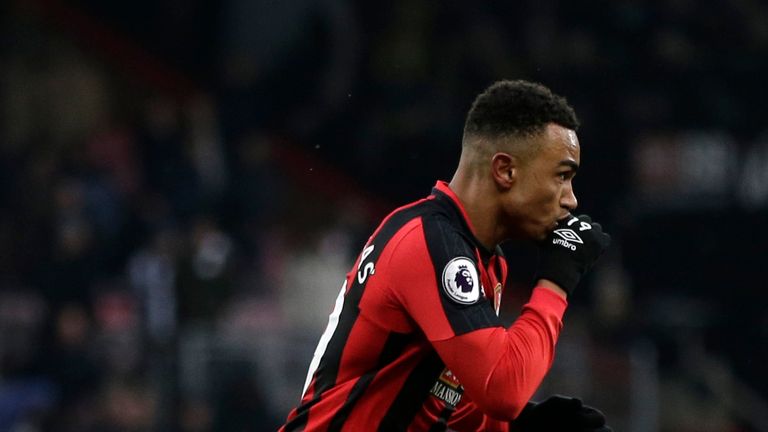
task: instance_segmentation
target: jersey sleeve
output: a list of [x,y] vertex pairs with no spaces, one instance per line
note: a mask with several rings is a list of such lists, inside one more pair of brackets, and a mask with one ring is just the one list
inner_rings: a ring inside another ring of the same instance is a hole
[[446,365],[457,377],[464,387],[466,393],[484,413],[495,419],[509,421],[517,417],[536,390],[552,365],[556,342],[562,327],[562,316],[566,307],[565,300],[547,288],[537,287],[519,317],[508,329],[490,328],[479,330],[444,340],[433,342],[434,347]]
[[482,284],[475,250],[464,237],[448,224],[437,221],[423,221],[406,234],[388,251],[385,262],[388,278],[387,291],[392,299],[426,336],[429,341],[443,340],[485,328],[502,328],[502,324],[495,312],[491,299],[486,298]]

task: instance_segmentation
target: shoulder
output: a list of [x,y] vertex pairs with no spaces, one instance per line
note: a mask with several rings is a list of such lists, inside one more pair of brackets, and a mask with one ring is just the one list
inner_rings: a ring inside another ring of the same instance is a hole
[[474,260],[476,255],[474,246],[470,238],[470,234],[466,232],[462,226],[446,214],[440,212],[436,212],[425,216],[422,220],[422,226],[425,242],[433,258],[437,262],[446,262],[456,257],[465,256]]
[[388,242],[391,253],[398,255],[404,254],[409,255],[420,248],[431,257],[433,261],[438,262],[446,261],[458,256],[464,256],[474,259],[475,255],[475,249],[470,238],[456,222],[438,208],[430,208],[426,205],[419,214],[410,218],[399,226]]
[[374,244],[381,254],[378,265],[392,275],[413,272],[418,271],[422,276],[431,275],[439,283],[449,272],[454,280],[462,281],[461,276],[467,275],[467,280],[477,280],[478,270],[477,253],[469,233],[465,232],[464,225],[440,205],[432,200],[423,200],[415,205],[399,209],[387,218],[368,244]]

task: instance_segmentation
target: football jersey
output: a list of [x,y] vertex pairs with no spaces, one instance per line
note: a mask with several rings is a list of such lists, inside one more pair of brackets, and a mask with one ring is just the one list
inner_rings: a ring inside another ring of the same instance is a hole
[[445,182],[438,182],[428,197],[397,209],[386,217],[367,242],[344,282],[311,363],[300,403],[290,414],[281,431],[360,431],[365,430],[400,431],[483,430],[507,430],[509,420],[516,416],[537,388],[551,364],[566,305],[565,300],[545,288],[536,288],[520,316],[508,330],[503,327],[498,315],[507,266],[499,248],[488,250],[474,236],[470,222],[458,198]]

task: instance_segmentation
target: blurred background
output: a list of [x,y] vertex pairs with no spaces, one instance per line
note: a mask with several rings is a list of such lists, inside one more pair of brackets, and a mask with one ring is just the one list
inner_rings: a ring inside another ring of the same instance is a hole
[[[582,169],[575,182],[581,210],[594,216],[615,239],[610,250],[573,298],[553,369],[536,397],[559,393],[577,396],[604,411],[616,431],[768,431],[768,133],[765,78],[768,74],[768,3],[757,0],[584,1],[442,2],[399,0],[384,3],[341,0],[155,0],[113,1],[7,0],[0,8],[0,431],[273,431],[298,401],[308,364],[342,281],[368,235],[390,209],[428,194],[436,179],[450,179],[458,159],[464,115],[475,95],[500,78],[539,80],[569,99],[581,119]],[[503,318],[511,323],[530,292],[536,257],[530,244],[505,244],[512,272],[504,299]]]

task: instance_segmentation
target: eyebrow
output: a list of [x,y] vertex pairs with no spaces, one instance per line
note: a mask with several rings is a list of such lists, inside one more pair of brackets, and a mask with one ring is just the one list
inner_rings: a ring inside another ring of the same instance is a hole
[[559,164],[559,166],[567,166],[571,168],[574,172],[578,172],[579,166],[575,161],[571,160],[562,160]]

